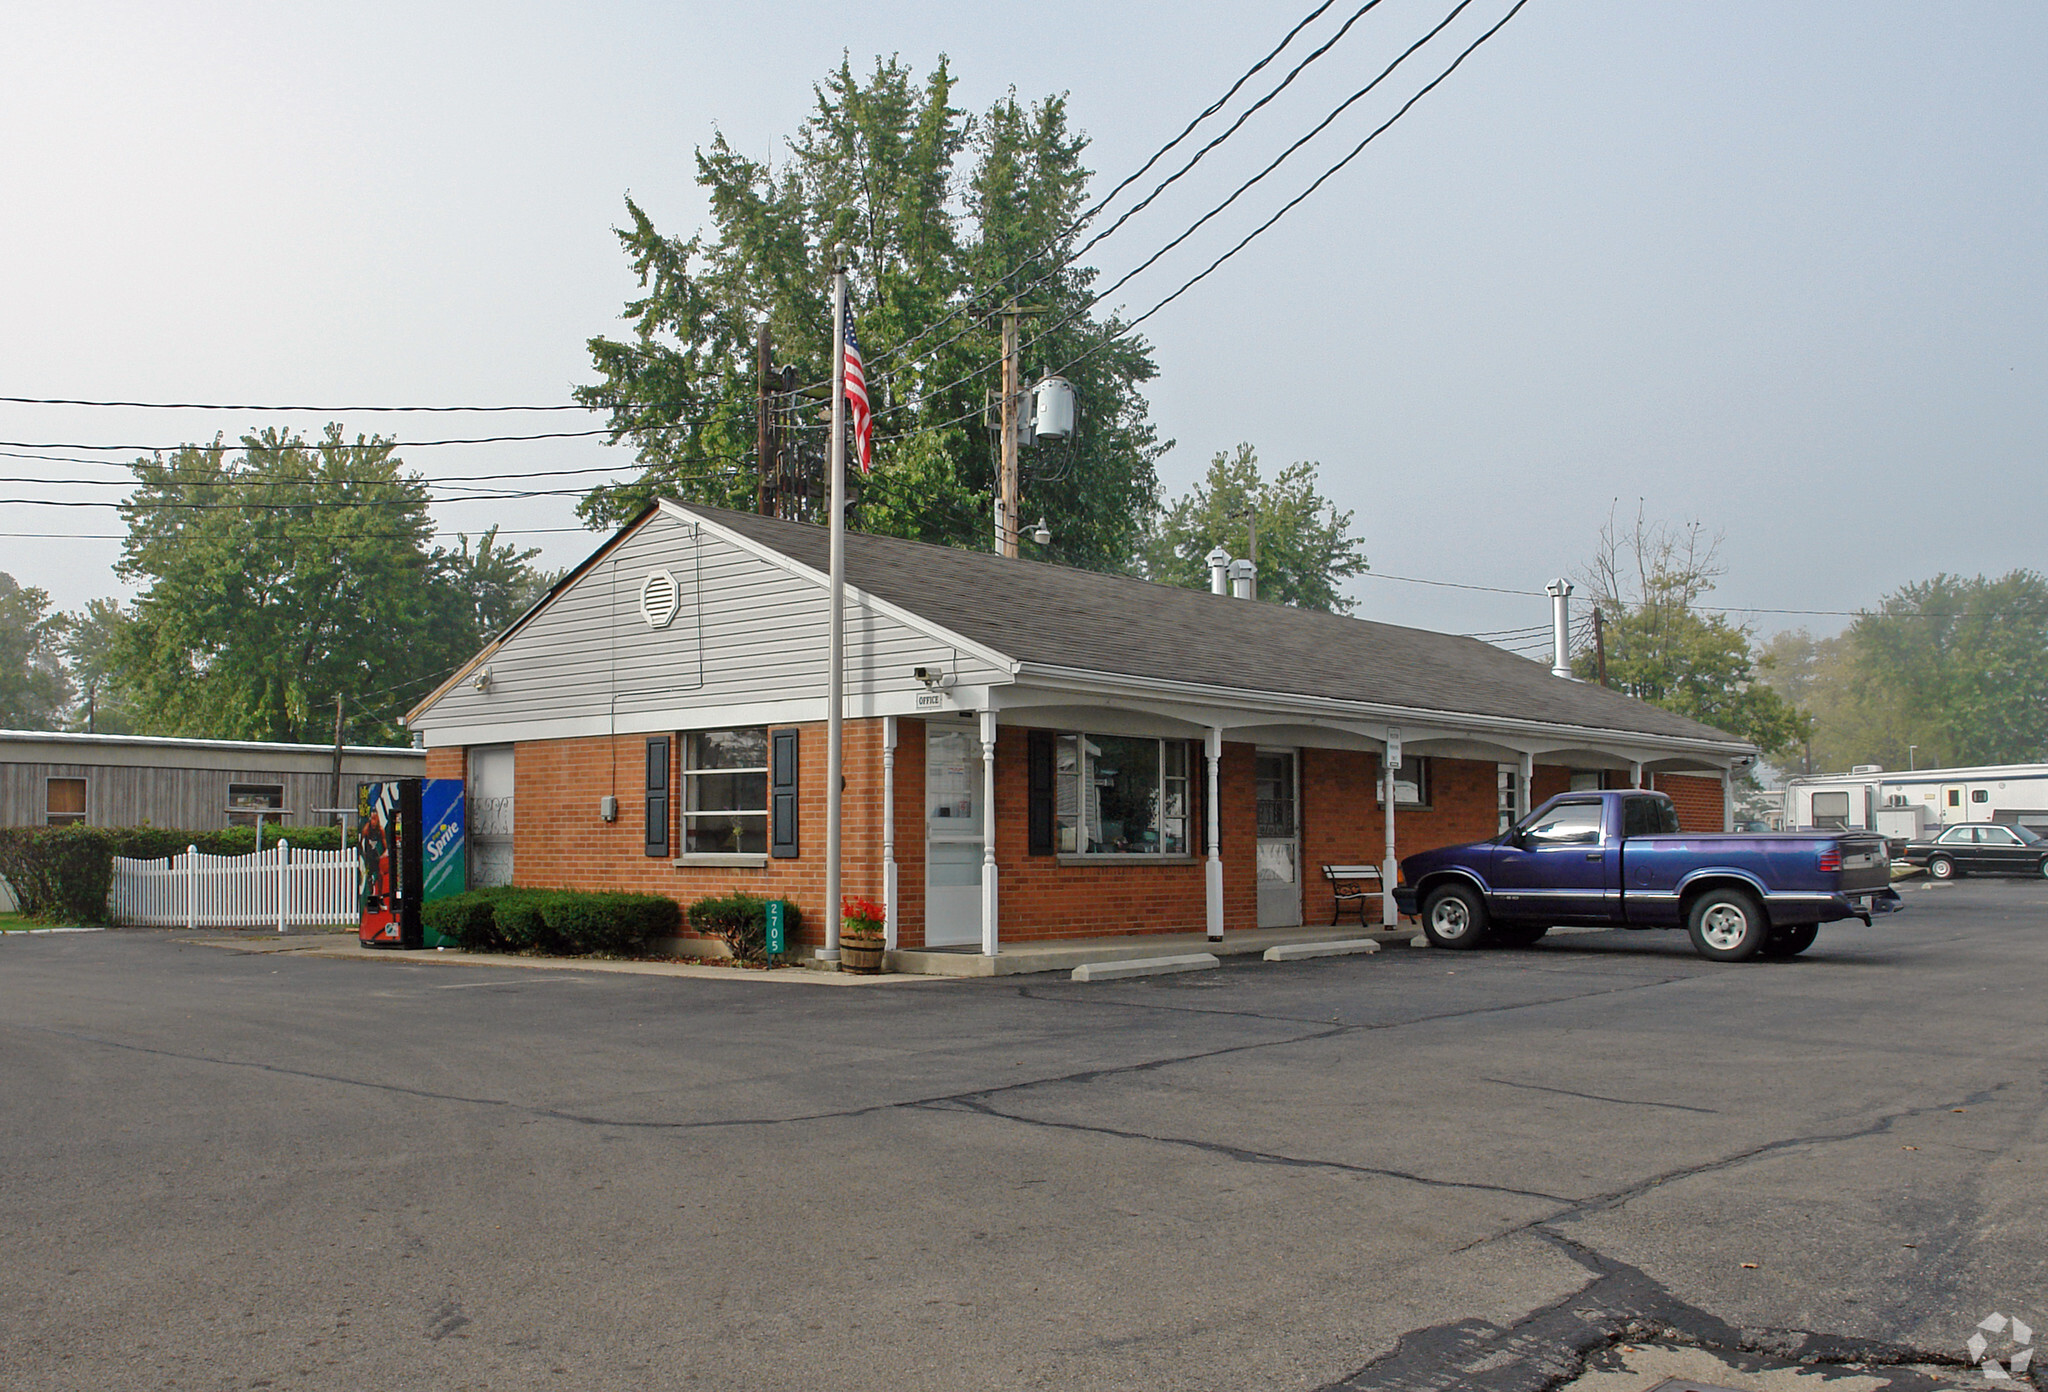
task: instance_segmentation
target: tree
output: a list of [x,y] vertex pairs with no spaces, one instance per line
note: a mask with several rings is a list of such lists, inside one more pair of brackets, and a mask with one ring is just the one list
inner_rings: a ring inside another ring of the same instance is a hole
[[0,727],[33,730],[57,729],[72,690],[61,663],[61,643],[65,626],[64,616],[50,614],[47,591],[18,584],[12,576],[0,571]]
[[1216,453],[1203,480],[1166,508],[1147,538],[1144,555],[1146,576],[1162,583],[1206,590],[1211,582],[1207,554],[1219,546],[1237,556],[1248,554],[1251,505],[1256,507],[1258,563],[1258,598],[1333,613],[1351,613],[1357,602],[1339,593],[1338,584],[1368,569],[1362,541],[1349,535],[1353,513],[1340,511],[1319,492],[1319,465],[1305,461],[1289,465],[1270,481],[1262,480],[1254,447],[1242,442],[1233,453]]
[[784,419],[815,453],[823,447],[830,366],[829,249],[842,242],[856,252],[850,285],[875,416],[874,473],[862,480],[853,526],[974,549],[990,547],[998,443],[982,422],[1001,353],[996,311],[1021,296],[1024,380],[1058,369],[1076,388],[1082,425],[1073,443],[1025,451],[1024,507],[1051,522],[1050,556],[1096,569],[1133,567],[1155,499],[1158,445],[1137,386],[1155,373],[1143,340],[1117,335],[1118,321],[1088,312],[1093,269],[1070,264],[1087,180],[1085,138],[1068,132],[1063,97],[1022,106],[1013,93],[976,120],[950,104],[954,79],[943,59],[921,84],[895,59],[880,60],[864,82],[845,60],[816,90],[816,109],[787,144],[788,161],[778,166],[741,156],[720,135],[697,153],[698,181],[710,194],[712,230],[683,240],[663,235],[629,198],[630,225],[617,231],[644,294],[625,305],[632,337],[589,341],[599,380],[577,391],[579,401],[609,409],[614,442],[631,442],[643,468],[633,483],[594,489],[579,510],[592,525],[618,524],[659,494],[751,510],[755,503],[756,327],[767,320],[777,353],[812,389]]
[[[1630,530],[1620,531],[1611,513],[1592,562],[1574,576],[1603,609],[1608,685],[1645,701],[1746,739],[1770,755],[1782,756],[1803,743],[1811,726],[1807,718],[1757,675],[1750,630],[1697,606],[1724,571],[1718,560],[1720,536],[1708,537],[1697,521],[1680,526],[1649,522],[1640,510]],[[1594,677],[1595,655],[1582,652],[1573,664],[1576,675]]]
[[132,619],[117,600],[99,597],[68,616],[61,649],[78,696],[69,721],[70,728],[87,733],[133,733],[136,722],[121,681],[121,651]]
[[535,580],[526,564],[536,552],[498,547],[494,530],[452,552],[433,545],[426,484],[393,455],[391,441],[360,437],[351,445],[333,424],[316,444],[273,429],[242,438],[239,458],[218,440],[135,462],[138,487],[121,508],[129,529],[117,573],[147,583],[117,646],[118,680],[153,733],[304,742],[328,738],[331,700],[343,695],[357,739],[400,740],[399,715],[525,605]]

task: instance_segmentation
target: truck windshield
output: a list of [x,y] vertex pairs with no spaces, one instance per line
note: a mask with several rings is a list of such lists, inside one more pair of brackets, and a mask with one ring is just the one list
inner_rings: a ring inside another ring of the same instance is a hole
[[1680,828],[1674,804],[1664,797],[1630,797],[1624,801],[1623,818],[1623,833],[1624,837],[1679,834]]

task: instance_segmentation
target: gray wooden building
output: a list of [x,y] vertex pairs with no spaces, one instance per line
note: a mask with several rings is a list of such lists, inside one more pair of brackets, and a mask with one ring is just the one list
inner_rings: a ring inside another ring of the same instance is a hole
[[[103,826],[153,826],[199,830],[252,823],[260,811],[267,827],[332,823],[332,818],[316,811],[333,806],[333,747],[315,745],[0,730],[0,826],[82,823]],[[422,750],[343,746],[341,765],[344,805],[352,799],[356,781],[421,775],[425,757]]]

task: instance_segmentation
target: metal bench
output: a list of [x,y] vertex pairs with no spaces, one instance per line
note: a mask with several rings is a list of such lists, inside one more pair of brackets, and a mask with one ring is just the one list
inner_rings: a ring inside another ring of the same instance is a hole
[[1336,926],[1342,910],[1347,903],[1357,901],[1361,928],[1369,926],[1366,916],[1366,900],[1382,898],[1380,867],[1370,864],[1339,865],[1335,864],[1322,864],[1321,869],[1333,892],[1333,910],[1331,926]]

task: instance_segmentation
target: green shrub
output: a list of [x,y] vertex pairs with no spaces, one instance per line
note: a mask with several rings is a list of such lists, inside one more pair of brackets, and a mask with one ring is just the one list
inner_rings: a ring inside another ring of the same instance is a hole
[[545,923],[542,910],[547,902],[556,897],[557,892],[522,889],[513,889],[499,894],[494,901],[494,923],[496,934],[506,951],[534,951],[551,955],[561,955],[561,945]]
[[444,936],[455,938],[464,951],[501,951],[505,945],[496,925],[496,905],[508,892],[502,889],[489,888],[469,891],[435,900],[422,906],[422,926]]
[[[758,962],[766,960],[766,900],[742,892],[727,896],[708,896],[697,901],[689,907],[688,921],[694,929],[720,938],[736,960]],[[799,915],[795,903],[786,904],[785,932],[792,941],[798,929]]]
[[539,905],[542,921],[558,946],[552,949],[568,955],[622,955],[643,950],[649,938],[672,936],[682,917],[675,901],[660,895],[614,892],[596,893],[561,893],[549,897]]

